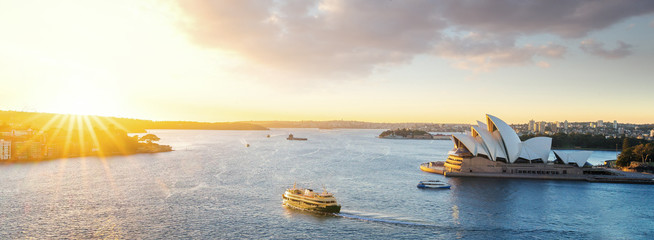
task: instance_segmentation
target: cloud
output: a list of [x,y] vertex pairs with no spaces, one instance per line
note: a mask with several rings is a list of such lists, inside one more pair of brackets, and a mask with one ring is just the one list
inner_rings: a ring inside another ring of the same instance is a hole
[[532,1],[497,0],[493,1],[463,0],[452,0],[447,2],[443,15],[451,24],[474,30],[505,34],[528,34],[549,33],[570,38],[582,37],[591,31],[600,30],[627,18],[654,12],[654,1],[648,0],[614,1],[574,0]]
[[416,2],[407,5],[400,1],[323,1],[319,2],[303,1],[286,1],[279,3],[272,1],[239,1],[238,5],[231,1],[181,1],[180,6],[192,19],[183,26],[194,41],[209,48],[227,49],[236,52],[257,63],[295,71],[302,71],[315,73],[332,72],[344,72],[350,74],[366,74],[379,64],[391,64],[408,62],[413,56],[431,50],[431,43],[440,37],[439,31],[446,26],[442,20],[433,17],[435,9],[429,6],[429,1]]
[[619,41],[617,42],[618,46],[613,49],[606,49],[603,43],[595,41],[591,39],[588,39],[581,42],[579,48],[588,53],[593,55],[598,56],[609,59],[614,59],[623,58],[627,56],[632,54],[631,49],[632,45]]
[[[362,76],[389,65],[408,64],[415,56],[429,54],[453,60],[454,65],[476,71],[483,71],[503,66],[533,64],[536,58],[561,58],[567,49],[557,43],[538,46],[515,44],[519,38],[539,34],[551,34],[567,38],[585,37],[589,32],[603,29],[626,18],[654,12],[654,1],[647,0],[619,1],[564,0],[558,1],[524,1],[502,0],[493,1],[459,0],[432,1],[428,0],[397,1],[359,0],[271,0],[267,1],[249,0],[235,1],[223,0],[185,1],[179,0],[176,5],[185,17],[179,25],[192,41],[206,48],[232,52],[255,64],[279,71],[320,75]],[[459,37],[451,34],[452,31],[479,34],[485,38]],[[481,64],[478,68],[472,64]]]
[[454,66],[461,69],[471,70],[477,72],[485,72],[499,67],[532,64],[537,57],[556,58],[562,58],[567,49],[563,46],[554,44],[549,44],[538,46],[529,45],[517,46],[513,38],[489,35],[485,34],[471,33],[464,37],[444,38],[441,42],[437,44],[433,54],[454,60]]

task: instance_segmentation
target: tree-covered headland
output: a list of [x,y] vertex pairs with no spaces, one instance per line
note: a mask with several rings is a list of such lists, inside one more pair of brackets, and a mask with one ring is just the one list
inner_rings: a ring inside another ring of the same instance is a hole
[[399,129],[389,130],[382,132],[379,136],[379,138],[387,138],[395,136],[405,138],[421,138],[427,136],[429,136],[430,139],[432,135],[425,131],[403,128],[404,129]]
[[654,143],[643,143],[632,146],[631,139],[625,138],[622,145],[623,146],[622,151],[619,155],[616,162],[616,166],[621,167],[625,167],[630,166],[632,162],[649,163],[654,162]]

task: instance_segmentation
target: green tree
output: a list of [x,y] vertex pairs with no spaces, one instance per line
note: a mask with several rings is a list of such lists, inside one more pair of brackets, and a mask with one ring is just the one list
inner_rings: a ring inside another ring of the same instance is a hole
[[646,143],[648,144],[640,144],[636,146],[634,146],[633,150],[634,154],[638,161],[645,162],[650,161],[650,159],[654,157],[654,144],[650,143]]
[[160,138],[153,134],[147,134],[143,136],[138,140],[140,141],[144,141],[150,144],[153,142],[159,141],[160,139]]
[[622,146],[622,150],[624,151],[629,148],[631,147],[630,144],[629,138],[628,137],[624,137]]
[[620,153],[616,162],[616,166],[621,167],[626,167],[630,165],[630,163],[636,159],[636,154],[634,154],[633,148],[629,148],[624,150]]

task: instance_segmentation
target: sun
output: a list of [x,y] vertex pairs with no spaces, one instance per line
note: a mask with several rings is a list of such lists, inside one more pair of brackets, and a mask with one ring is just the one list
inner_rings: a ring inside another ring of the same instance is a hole
[[110,115],[115,114],[121,101],[109,83],[90,78],[75,78],[70,79],[54,92],[50,105],[50,111],[57,113],[81,115]]

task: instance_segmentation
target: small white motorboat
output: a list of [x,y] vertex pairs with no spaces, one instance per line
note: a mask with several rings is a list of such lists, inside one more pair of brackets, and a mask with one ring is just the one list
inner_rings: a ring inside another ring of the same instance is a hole
[[420,181],[418,185],[417,186],[418,188],[427,189],[450,189],[451,186],[438,180],[423,180],[425,181]]

